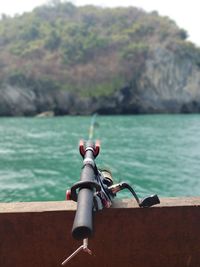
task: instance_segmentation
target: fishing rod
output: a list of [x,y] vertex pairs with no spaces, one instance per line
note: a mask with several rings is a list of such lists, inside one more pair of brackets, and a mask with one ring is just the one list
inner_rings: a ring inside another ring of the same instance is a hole
[[117,184],[113,184],[113,180],[111,172],[107,170],[102,170],[97,167],[95,160],[99,154],[100,150],[100,142],[97,140],[95,143],[93,140],[95,126],[97,125],[96,120],[96,113],[91,119],[89,131],[89,136],[88,141],[80,140],[79,147],[79,151],[81,156],[83,160],[83,164],[80,177],[80,181],[76,183],[67,191],[66,196],[67,200],[72,200],[77,202],[77,208],[73,224],[72,231],[72,237],[77,240],[82,240],[83,242],[81,246],[65,260],[61,263],[64,265],[72,259],[75,255],[81,251],[83,251],[91,255],[92,253],[88,246],[88,239],[92,236],[93,232],[93,213],[105,208],[109,208],[112,204],[112,203],[118,192],[124,189],[128,189],[132,194],[137,202],[138,206],[143,208],[152,206],[161,203],[157,195],[152,195],[140,200],[133,188],[126,182],[122,182]]

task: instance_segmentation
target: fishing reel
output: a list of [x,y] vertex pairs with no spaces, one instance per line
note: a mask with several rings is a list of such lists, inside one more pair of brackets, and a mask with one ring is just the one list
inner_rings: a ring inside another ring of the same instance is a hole
[[[104,208],[109,208],[112,204],[113,200],[116,196],[118,192],[125,189],[129,190],[135,199],[139,207],[143,207],[143,208],[152,206],[160,203],[160,201],[157,195],[153,195],[143,198],[145,199],[140,200],[135,191],[129,184],[125,182],[121,182],[117,184],[113,184],[113,180],[111,172],[108,170],[98,170],[98,174],[96,178],[98,183],[100,186],[95,185],[96,190],[97,190],[94,194],[93,202],[94,202],[93,210],[96,211],[102,210]],[[79,182],[73,185],[70,190],[67,190],[66,195],[66,199],[68,200],[72,200],[77,202],[77,193],[78,195],[77,189],[81,186],[86,185],[85,183],[83,184]]]
[[[113,184],[113,181],[111,172],[107,170],[103,170],[102,172],[101,170],[101,177],[102,191],[101,193],[97,192],[96,195],[96,196],[100,197],[101,201],[106,204],[103,206],[106,207],[110,207],[112,203],[112,200],[116,197],[117,193],[121,191],[121,190],[128,189],[131,193],[135,199],[139,207],[150,207],[152,206],[160,203],[160,201],[157,195],[153,195],[146,197],[140,201],[136,193],[132,187],[127,183],[126,182],[122,182],[117,184]],[[102,192],[106,192],[103,194],[103,198],[102,196]],[[108,198],[110,201],[110,203],[109,204]]]
[[97,157],[100,151],[100,142],[96,141],[95,145],[90,142],[90,145],[86,144],[82,139],[79,145],[79,151],[84,160],[83,162],[84,166],[90,164],[93,169],[95,175],[93,181],[89,180],[82,180],[76,183],[72,186],[70,190],[67,190],[66,195],[66,200],[72,200],[77,202],[78,196],[78,192],[83,188],[88,188],[94,191],[93,196],[93,210],[96,211],[101,210],[104,208],[109,208],[112,204],[113,200],[116,196],[118,192],[125,189],[129,190],[135,199],[139,207],[149,207],[161,203],[157,195],[153,195],[146,197],[140,201],[136,193],[132,187],[126,182],[122,182],[117,184],[113,184],[113,180],[112,173],[108,170],[104,170],[98,169],[94,161],[90,158],[84,158],[87,151],[92,151],[94,159]]

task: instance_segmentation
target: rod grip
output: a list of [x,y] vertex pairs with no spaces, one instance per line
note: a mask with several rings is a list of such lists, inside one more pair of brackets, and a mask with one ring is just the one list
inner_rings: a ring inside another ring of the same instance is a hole
[[88,188],[81,188],[78,194],[77,207],[76,213],[72,229],[72,235],[74,239],[80,240],[85,238],[89,238],[92,235],[93,231],[93,204],[93,190],[92,190]]

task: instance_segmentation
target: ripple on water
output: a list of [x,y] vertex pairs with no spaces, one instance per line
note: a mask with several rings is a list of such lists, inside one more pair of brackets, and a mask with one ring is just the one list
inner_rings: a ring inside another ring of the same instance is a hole
[[[199,137],[200,127],[199,115],[159,115],[151,116],[98,116],[99,127],[95,130],[95,138],[101,138],[101,151],[97,161],[99,167],[110,169],[116,182],[124,180],[133,185],[140,197],[157,192],[161,196],[200,196],[200,141]],[[90,117],[72,117],[68,116],[44,119],[26,118],[0,118],[0,201],[32,201],[65,200],[65,190],[80,179],[82,160],[78,151],[78,143],[80,138],[87,138],[90,121]],[[123,190],[118,197],[130,197],[129,192]]]

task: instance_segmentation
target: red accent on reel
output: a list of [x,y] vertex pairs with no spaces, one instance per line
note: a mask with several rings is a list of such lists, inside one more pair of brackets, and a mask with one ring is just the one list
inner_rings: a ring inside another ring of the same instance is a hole
[[110,202],[105,199],[102,199],[102,201],[103,207],[108,208],[112,205],[109,203]]
[[94,154],[94,156],[97,157],[100,151],[100,140],[96,140]]
[[79,151],[82,157],[84,157],[85,153],[84,140],[80,140],[79,145]]
[[71,190],[67,190],[66,193],[66,200],[71,200]]

